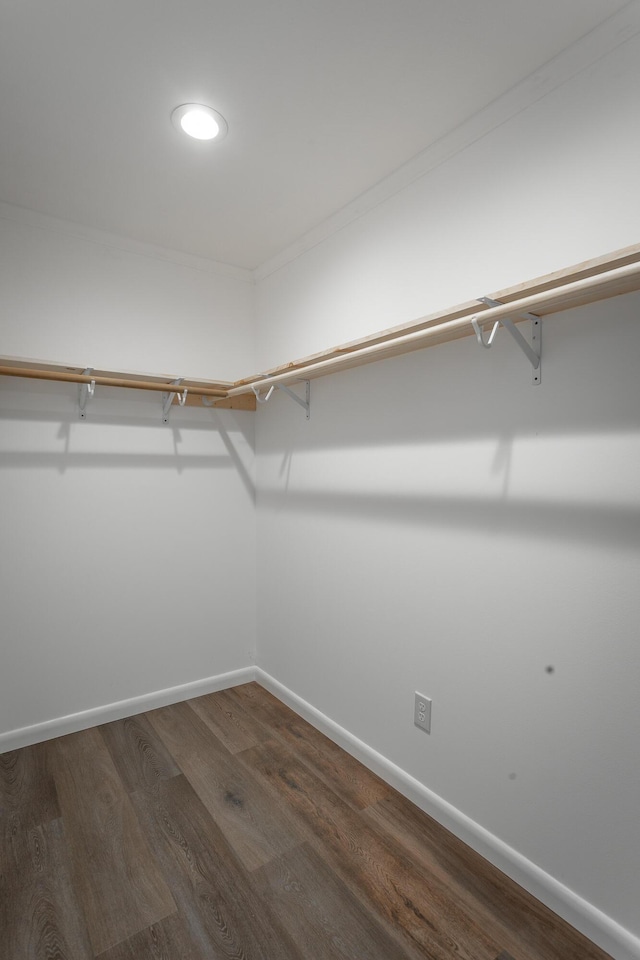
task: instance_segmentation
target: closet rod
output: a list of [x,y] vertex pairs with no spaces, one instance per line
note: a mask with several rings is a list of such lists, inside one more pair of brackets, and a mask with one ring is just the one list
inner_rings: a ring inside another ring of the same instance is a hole
[[[92,373],[87,375],[80,373],[24,367],[0,365],[0,375],[26,378],[87,384],[93,382],[97,385],[101,386],[148,390],[166,393],[175,391],[176,387],[169,382],[163,383],[141,379],[129,379],[104,376]],[[187,388],[189,394],[219,398],[227,398],[227,391],[223,388],[214,388],[187,384],[181,384],[181,389]]]
[[[331,373],[344,366],[368,363],[382,358],[386,354],[390,356],[408,352],[428,345],[431,339],[467,327],[473,333],[471,322],[474,318],[481,324],[507,317],[517,322],[519,313],[536,313],[536,309],[551,303],[553,307],[547,312],[554,313],[578,305],[572,302],[578,294],[592,292],[594,301],[618,294],[607,291],[618,283],[635,277],[640,278],[640,261],[620,267],[527,296],[483,310],[479,301],[477,312],[470,311],[463,316],[441,322],[423,329],[390,337],[384,341],[351,349],[323,360],[297,363],[292,369],[256,377],[228,390],[227,397],[233,397],[245,393],[254,386],[261,389],[279,384]],[[617,293],[630,291],[622,290]]]

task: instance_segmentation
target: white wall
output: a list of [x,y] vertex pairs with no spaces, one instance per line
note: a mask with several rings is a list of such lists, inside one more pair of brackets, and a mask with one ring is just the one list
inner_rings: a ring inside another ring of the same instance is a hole
[[[638,297],[631,297],[545,323],[543,386],[533,389],[525,360],[503,334],[489,355],[468,340],[314,382],[311,421],[282,394],[259,412],[259,661],[266,671],[629,930],[640,934],[638,919],[638,582],[640,443],[638,432]],[[0,278],[3,290],[0,354],[190,376],[233,378],[638,241],[636,98],[640,83],[640,45],[633,39],[333,237],[259,283],[257,363],[251,360],[251,287],[242,280],[71,232],[51,231],[45,220],[0,219]],[[255,628],[253,415],[195,410],[173,411],[169,428],[160,423],[158,399],[133,393],[91,400],[87,423],[76,420],[76,387],[3,380],[0,384],[0,580],[3,635],[0,676],[0,733],[233,670],[252,663]],[[411,725],[414,689],[434,697],[433,734],[428,738]]]
[[[640,127],[635,121],[640,85],[640,36],[636,36],[475,143],[477,120],[467,126],[468,147],[324,242],[260,282],[257,289],[258,369],[264,369],[419,317],[638,242],[637,156],[640,149]],[[486,123],[497,123],[502,109],[493,104]],[[464,142],[464,131],[455,131],[451,143]],[[515,109],[509,99],[503,113]],[[640,31],[640,3],[635,16]]]
[[[0,607],[3,617],[0,680],[0,735],[242,668],[252,663],[255,645],[254,554],[254,419],[253,414],[173,407],[168,426],[161,423],[161,395],[97,388],[84,422],[78,419],[76,386],[0,378]],[[91,241],[36,224],[0,219],[0,266],[3,295],[0,353],[115,369],[209,377],[232,377],[245,370],[251,351],[251,284],[108,244]]]
[[102,368],[210,379],[232,380],[245,375],[254,352],[252,321],[253,289],[248,272],[215,266],[205,261],[124,240],[0,203],[0,282],[2,286],[1,354]]
[[[505,332],[490,354],[469,339],[312,382],[311,421],[282,394],[258,411],[259,662],[267,673],[504,841],[618,924],[640,936],[640,835],[636,827],[640,798],[640,654],[637,640],[640,530],[640,409],[638,295],[548,319],[544,326],[542,386],[532,388],[530,367]],[[640,195],[635,188],[640,129],[634,121],[640,84],[640,43],[635,39],[351,225],[261,282],[257,293],[261,369],[638,241]],[[412,726],[413,691],[433,697],[433,734],[428,737]]]

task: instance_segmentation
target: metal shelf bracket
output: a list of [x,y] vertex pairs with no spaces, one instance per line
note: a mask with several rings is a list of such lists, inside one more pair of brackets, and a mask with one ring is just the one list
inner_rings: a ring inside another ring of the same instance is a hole
[[[163,407],[162,418],[164,423],[169,422],[169,413],[174,400],[177,397],[180,406],[184,406],[186,401],[188,390],[186,387],[182,393],[177,391],[171,392],[162,392],[162,399]],[[182,377],[172,381],[171,386],[179,386],[185,378]]]
[[296,394],[293,390],[283,384],[272,384],[264,396],[260,396],[260,387],[251,383],[251,389],[255,396],[258,403],[266,403],[271,397],[275,389],[281,390],[285,393],[305,410],[307,420],[310,420],[310,380],[303,381],[305,388],[305,398],[303,399]]
[[252,391],[254,394],[258,403],[264,404],[270,399],[275,389],[275,385],[272,385],[268,391],[264,396],[261,396],[259,388],[252,384],[251,387]]
[[[486,342],[481,327],[482,318],[481,314],[471,319],[478,343],[488,350],[492,345],[499,326],[502,324],[515,340],[533,367],[533,385],[539,385],[541,381],[541,339],[542,321],[540,317],[530,313],[517,314],[531,320],[531,345],[512,321],[505,317],[496,321]],[[482,297],[478,299],[490,307],[502,306],[503,302],[486,297]]]
[[[95,390],[95,380],[92,379],[90,383],[80,383],[78,387],[78,397],[79,415],[80,419],[86,419],[86,406],[88,398],[94,396]],[[93,368],[86,368],[83,372],[83,376],[90,376],[93,371]]]
[[283,384],[279,384],[278,388],[282,390],[293,400],[301,406],[302,406],[305,411],[307,420],[310,420],[310,380],[303,381],[305,386],[305,399],[300,398],[293,390]]

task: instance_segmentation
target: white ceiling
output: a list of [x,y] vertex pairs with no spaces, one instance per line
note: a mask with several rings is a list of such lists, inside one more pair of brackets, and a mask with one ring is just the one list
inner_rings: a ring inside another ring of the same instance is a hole
[[[620,9],[623,0],[163,0],[0,0],[0,200],[132,239],[251,269],[271,258]],[[188,101],[210,103],[228,119],[229,135],[218,146],[183,139],[168,120],[173,107]]]

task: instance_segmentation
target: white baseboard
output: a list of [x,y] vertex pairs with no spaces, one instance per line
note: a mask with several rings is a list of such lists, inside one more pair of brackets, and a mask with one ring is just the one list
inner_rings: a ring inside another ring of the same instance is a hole
[[226,673],[123,700],[0,734],[0,753],[16,749],[112,721],[125,718],[151,710],[256,680],[256,668],[251,666]]
[[579,931],[617,960],[640,960],[640,940],[630,932],[447,802],[404,771],[259,668],[255,669],[255,679],[269,691],[428,814]]

